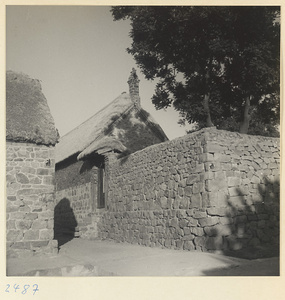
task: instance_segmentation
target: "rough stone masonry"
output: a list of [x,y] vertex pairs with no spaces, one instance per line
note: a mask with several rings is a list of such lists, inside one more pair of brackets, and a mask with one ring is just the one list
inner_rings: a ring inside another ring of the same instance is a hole
[[25,143],[21,143],[7,142],[6,176],[7,182],[7,206],[6,210],[7,222],[7,253],[8,257],[25,257],[41,253],[51,253],[57,250],[57,243],[53,240],[54,212],[54,147]]
[[103,239],[110,239],[149,246],[154,246],[178,249],[207,251],[218,250],[237,250],[248,247],[269,244],[278,247],[279,239],[279,175],[280,153],[279,139],[257,136],[244,135],[210,128],[193,133],[174,140],[149,147],[123,158],[110,160],[107,208],[102,213],[98,225],[98,235]]

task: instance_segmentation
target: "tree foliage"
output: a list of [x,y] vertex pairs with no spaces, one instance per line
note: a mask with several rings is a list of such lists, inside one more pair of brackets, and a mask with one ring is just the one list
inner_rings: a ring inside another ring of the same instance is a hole
[[254,133],[253,128],[258,127],[258,133],[266,134],[272,126],[278,125],[279,113],[279,42],[280,36],[279,7],[230,7],[222,6],[216,7],[188,6],[184,7],[148,6],[117,6],[112,8],[112,13],[115,20],[129,19],[131,23],[130,35],[133,44],[127,50],[133,57],[147,79],[159,79],[152,101],[157,109],[165,108],[171,105],[180,113],[181,122],[195,123],[197,128],[215,125],[219,128]]

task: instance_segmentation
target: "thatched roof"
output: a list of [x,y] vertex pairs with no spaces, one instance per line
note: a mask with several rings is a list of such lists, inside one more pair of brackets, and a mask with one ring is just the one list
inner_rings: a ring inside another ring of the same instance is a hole
[[121,152],[121,153],[127,150],[127,148],[117,139],[113,137],[110,137],[106,136],[101,139],[97,140],[96,140],[89,146],[78,155],[77,159],[79,160],[84,158],[94,152],[96,152],[100,154],[102,154],[106,152],[116,150],[114,151]]
[[18,73],[11,71],[7,71],[6,76],[6,139],[11,141],[26,142],[30,142],[39,144],[54,145],[58,140],[58,134],[45,97],[42,92],[40,81],[33,79],[22,73]]
[[56,162],[59,162],[77,153],[81,152],[101,137],[103,138],[106,134],[106,132],[112,123],[131,108],[133,107],[133,103],[129,95],[125,93],[123,93],[112,102],[104,108],[80,125],[68,133],[60,139],[59,143],[56,147]]
[[[140,143],[138,147],[133,147],[129,142],[136,134],[139,141],[142,131],[138,132],[130,129],[136,128],[136,124],[140,123],[140,125],[144,124],[144,128],[148,128],[156,138],[155,142],[169,140],[161,128],[149,114],[141,108],[140,103],[138,80],[135,70],[133,69],[128,81],[130,94],[123,93],[104,108],[80,125],[61,138],[56,148],[56,164],[76,154],[79,160],[95,152],[100,153],[113,150],[124,152],[128,149],[124,145],[131,148],[130,151],[134,151],[142,149],[141,147],[149,146],[153,141]],[[129,117],[129,122],[126,129],[119,128],[120,121],[124,120],[126,127],[126,121]],[[123,135],[122,131],[129,133]]]

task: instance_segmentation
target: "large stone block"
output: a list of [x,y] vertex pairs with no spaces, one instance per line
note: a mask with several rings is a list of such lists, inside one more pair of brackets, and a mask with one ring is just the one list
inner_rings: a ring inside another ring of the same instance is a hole
[[228,186],[231,187],[236,187],[240,186],[241,182],[241,178],[239,177],[228,177],[227,180],[228,182]]
[[195,183],[200,181],[200,174],[192,174],[188,176],[186,182],[187,185],[193,185]]
[[29,220],[34,220],[38,218],[38,213],[34,213],[36,212],[32,213],[26,213],[24,219]]
[[217,178],[215,178],[210,180],[206,180],[205,185],[205,187],[206,191],[210,192],[221,191],[219,190],[224,190],[226,189],[228,184],[227,185],[227,180],[224,174],[222,174]]
[[214,237],[208,237],[206,238],[205,247],[208,250],[219,250],[223,249],[223,237],[221,236],[216,236]]
[[229,194],[232,198],[232,196],[237,196],[248,195],[249,191],[247,186],[239,186],[237,187],[231,187],[227,190],[229,190]]
[[29,179],[25,174],[21,173],[17,173],[16,176],[18,182],[22,184],[27,184],[29,183]]
[[259,176],[253,175],[250,181],[252,182],[250,183],[256,184],[260,184],[261,182],[260,178],[258,177]]
[[196,182],[198,183],[194,183],[193,186],[193,194],[196,194],[201,193],[205,191],[205,186],[203,182]]
[[191,227],[191,233],[195,235],[196,236],[200,236],[198,237],[204,236],[205,233],[204,232],[203,228],[199,227]]
[[202,198],[201,194],[193,194],[191,197],[190,208],[202,208]]
[[26,241],[30,241],[39,240],[39,230],[33,230],[31,229],[27,231],[24,234],[24,240]]
[[214,192],[210,192],[208,195],[209,201],[208,199],[209,203],[208,207],[209,206],[218,207],[227,207],[229,204],[229,196],[226,190],[222,191]]
[[27,214],[24,212],[10,212],[8,216],[10,220],[15,220],[24,219],[24,216]]
[[226,225],[233,224],[234,222],[233,218],[229,216],[227,217],[220,217],[220,221],[221,225]]
[[39,241],[34,241],[29,243],[31,243],[31,247],[34,248],[38,248],[47,247],[49,245],[49,241],[48,240],[44,241],[43,240]]
[[167,209],[168,207],[168,199],[165,197],[161,197],[160,200],[161,208],[163,209]]
[[31,220],[17,220],[16,223],[16,228],[20,230],[29,230],[31,228],[32,222]]
[[179,227],[182,228],[186,227],[188,224],[188,220],[187,219],[183,219],[179,221]]
[[37,175],[46,175],[44,176],[49,175],[49,169],[45,168],[38,168],[36,172]]
[[15,205],[7,205],[6,209],[6,213],[16,212],[19,211],[19,207]]
[[7,235],[6,237],[7,241],[19,241],[23,238],[23,234],[22,230],[8,230]]
[[218,224],[219,222],[219,217],[209,217],[205,218],[199,219],[199,224],[202,226],[200,227],[211,226]]
[[48,227],[52,229],[54,225],[53,224],[53,220],[49,221],[50,224],[49,227],[46,220],[35,220],[33,223],[31,228],[34,229],[44,229]]
[[201,155],[200,153],[200,157],[199,159],[200,163],[209,162],[214,161],[214,154],[212,153],[202,153]]
[[229,198],[228,203],[231,207],[243,207],[247,206],[247,197],[245,196],[234,196]]
[[[184,209],[188,209],[189,207],[189,202],[190,204],[189,198],[183,197],[184,198],[180,198],[179,201],[179,208]],[[191,207],[191,204],[190,205]]]
[[6,223],[6,229],[8,230],[12,229],[16,229],[16,227],[15,220],[7,220]]
[[184,190],[185,197],[186,196],[191,196],[193,192],[193,188],[190,186],[186,186]]
[[46,158],[50,158],[50,154],[48,150],[39,150],[41,151],[36,151],[36,158],[41,158],[45,159]]
[[204,210],[192,210],[194,211],[190,213],[192,214],[188,214],[191,215],[196,219],[207,218],[207,212]]
[[184,250],[194,251],[196,249],[194,243],[193,245],[193,241],[185,241],[183,247]]
[[53,230],[47,229],[43,229],[39,230],[39,239],[42,240],[51,240],[53,237]]
[[194,243],[195,244],[196,248],[205,249],[206,239],[206,237],[204,236],[197,236],[196,238],[195,236]]
[[198,224],[198,220],[194,218],[190,217],[186,218],[188,219],[188,223],[187,226],[190,227],[197,226]]
[[217,224],[217,225],[209,227],[205,227],[204,230],[206,234],[206,235],[211,236],[228,236],[234,233],[235,233],[235,226],[231,225],[225,225]]
[[207,213],[211,216],[225,216],[226,214],[226,208],[218,207],[209,207],[211,208],[207,208]]
[[11,245],[11,248],[16,249],[21,249],[30,250],[31,248],[31,242],[24,242],[20,241],[22,242],[16,242]]

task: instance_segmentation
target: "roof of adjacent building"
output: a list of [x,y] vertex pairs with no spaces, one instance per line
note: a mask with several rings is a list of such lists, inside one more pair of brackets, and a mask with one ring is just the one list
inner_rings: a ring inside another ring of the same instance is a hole
[[115,148],[112,150],[117,150],[122,151],[124,148],[122,141],[115,142],[114,138],[105,139],[109,131],[121,117],[127,114],[134,109],[141,113],[143,113],[147,122],[156,128],[157,134],[160,134],[164,140],[168,139],[161,128],[149,114],[144,114],[144,111],[133,102],[129,94],[123,93],[109,104],[90,118],[74,129],[62,137],[61,137],[59,142],[56,146],[56,163],[60,162],[75,154],[80,154],[77,159],[80,159],[89,154],[99,149],[104,143],[105,148],[107,142],[112,143],[108,146]]
[[133,104],[130,98],[127,94],[122,94],[112,102],[90,118],[62,137],[60,139],[59,143],[56,147],[56,162],[59,162],[77,153],[82,151],[90,145],[94,141],[124,112],[133,105]]
[[54,120],[52,116],[46,99],[43,93],[39,80],[30,78],[28,75],[11,71],[6,71],[6,139],[10,141],[23,142],[29,142],[38,144],[55,145],[58,140],[58,133],[55,127]]

